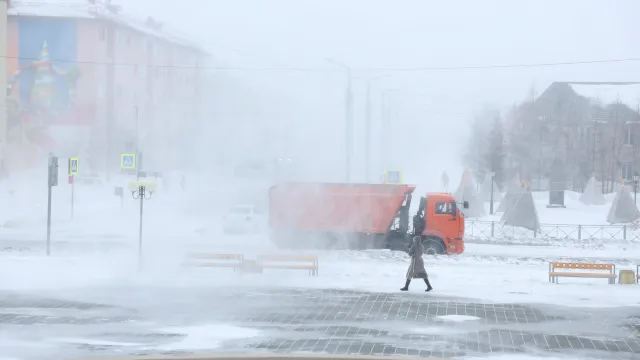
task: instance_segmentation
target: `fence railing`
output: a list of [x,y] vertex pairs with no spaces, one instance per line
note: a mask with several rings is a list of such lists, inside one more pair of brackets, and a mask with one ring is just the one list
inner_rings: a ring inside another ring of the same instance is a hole
[[605,240],[627,242],[631,242],[640,241],[640,227],[634,224],[620,225],[583,225],[561,224],[540,224],[540,231],[533,231],[528,229],[506,225],[502,222],[494,221],[465,220],[465,238],[481,240],[506,240],[529,239],[552,240],[572,240],[576,241]]

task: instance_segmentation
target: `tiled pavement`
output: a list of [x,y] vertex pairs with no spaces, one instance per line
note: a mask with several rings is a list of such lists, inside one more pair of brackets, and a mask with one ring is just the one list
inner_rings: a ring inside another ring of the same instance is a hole
[[[339,354],[433,356],[437,357],[478,356],[491,353],[569,352],[586,357],[590,354],[606,354],[606,358],[640,358],[640,308],[597,310],[511,304],[488,304],[441,297],[434,293],[376,293],[327,289],[322,290],[217,288],[213,289],[94,289],[75,294],[65,293],[49,298],[20,294],[0,293],[0,345],[11,340],[54,343],[58,352],[71,358],[90,355],[139,354],[160,353],[153,348],[181,340],[184,334],[157,331],[170,325],[188,325],[224,323],[263,330],[262,335],[256,338],[225,342],[218,351],[320,352]],[[463,322],[453,322],[439,316],[463,315],[480,318]],[[47,358],[35,352],[19,354],[25,359]],[[190,349],[177,349],[163,353],[189,353]],[[20,352],[17,346],[10,355]],[[56,341],[62,338],[75,340]]]

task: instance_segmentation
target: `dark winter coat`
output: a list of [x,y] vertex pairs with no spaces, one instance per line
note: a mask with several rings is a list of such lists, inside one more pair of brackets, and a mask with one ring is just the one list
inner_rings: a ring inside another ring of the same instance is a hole
[[421,235],[424,230],[425,220],[423,217],[416,214],[413,218],[413,223],[414,235]]
[[424,251],[424,246],[422,245],[420,236],[416,236],[413,238],[413,242],[408,252],[411,257],[411,262],[407,271],[406,278],[409,279],[420,278],[427,279],[428,275],[426,271],[424,266],[424,262],[422,258]]

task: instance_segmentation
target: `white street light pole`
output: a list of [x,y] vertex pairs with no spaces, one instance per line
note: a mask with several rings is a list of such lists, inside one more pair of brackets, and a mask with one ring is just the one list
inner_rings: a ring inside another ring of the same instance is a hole
[[367,80],[366,105],[365,133],[365,178],[367,182],[371,181],[370,175],[371,155],[371,138],[372,116],[372,103],[371,99],[372,83],[376,80],[383,79],[391,76],[388,75],[372,78]]
[[389,101],[389,94],[398,90],[399,89],[385,89],[382,94],[382,112],[380,140],[381,159],[381,163],[382,171],[388,166],[389,157],[388,152],[391,151],[392,146],[388,146],[386,142],[385,144],[385,139],[391,138],[391,111]]
[[345,100],[345,139],[346,161],[345,176],[347,184],[351,182],[351,167],[352,137],[353,120],[352,101],[352,75],[351,68],[344,64],[335,61],[331,59],[326,59],[327,62],[334,64],[346,70],[347,80],[347,84]]
[[494,213],[494,188],[495,176],[495,172],[491,172],[491,186],[490,205],[490,214],[493,215]]

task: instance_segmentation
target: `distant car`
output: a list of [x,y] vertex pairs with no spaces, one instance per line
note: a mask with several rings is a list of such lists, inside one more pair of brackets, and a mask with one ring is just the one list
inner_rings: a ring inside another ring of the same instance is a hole
[[253,205],[235,205],[230,210],[228,214],[224,218],[224,225],[223,229],[225,233],[255,233],[263,230],[266,225],[266,216]]

